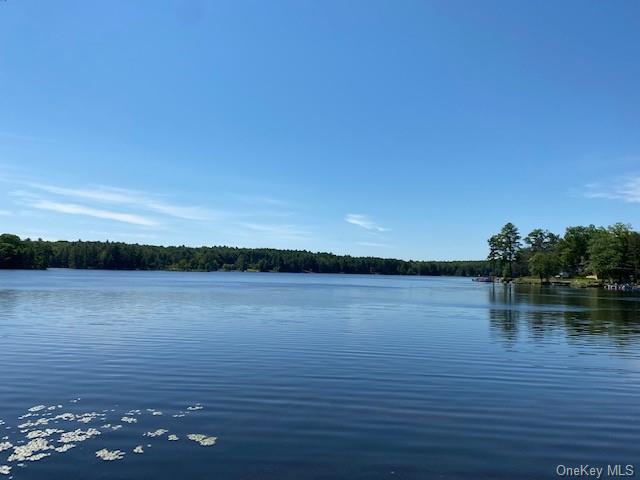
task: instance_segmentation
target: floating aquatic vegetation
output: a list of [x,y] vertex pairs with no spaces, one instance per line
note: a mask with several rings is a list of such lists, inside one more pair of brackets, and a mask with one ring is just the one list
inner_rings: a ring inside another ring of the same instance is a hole
[[111,451],[106,449],[102,449],[96,452],[97,457],[105,461],[110,461],[119,460],[123,458],[126,453],[120,450],[115,450]]
[[36,461],[50,455],[49,453],[39,453],[44,451],[54,449],[45,438],[37,438],[25,444],[18,446],[14,446],[13,454],[9,456],[8,461]]
[[[123,414],[122,412],[111,414],[116,409],[105,409],[86,413],[57,412],[63,405],[43,405],[32,406],[20,419],[29,419],[18,425],[17,429],[24,437],[15,439],[8,436],[0,437],[0,451],[12,450],[8,459],[12,466],[0,466],[0,474],[8,475],[13,466],[24,467],[26,462],[33,462],[58,453],[64,453],[76,447],[78,443],[110,431],[114,431],[138,423],[139,416],[147,412],[154,416],[162,416],[163,412],[152,407],[144,410],[132,409]],[[94,421],[98,425],[103,424],[100,428],[90,428],[65,431],[75,427],[48,428],[50,423],[75,422],[87,424]],[[124,451],[103,449],[96,451],[96,456],[105,461],[121,460],[126,456]],[[217,437],[208,436],[203,434],[189,434],[188,438],[202,446],[211,446],[216,444]],[[199,402],[188,406],[171,416],[181,418],[204,408]],[[169,432],[165,427],[143,433],[147,437],[161,437]],[[151,443],[145,446],[139,445],[132,449],[134,454],[143,454],[146,448],[151,448]],[[172,434],[166,436],[168,441],[179,441],[178,435]],[[120,417],[121,424],[106,423]],[[69,401],[76,404],[80,398]],[[7,426],[6,429],[11,430],[17,428]],[[5,425],[4,421],[0,420],[0,425]]]
[[25,459],[25,460],[32,461],[37,461],[47,457],[51,455],[50,453],[39,453],[26,458]]
[[66,432],[61,435],[58,441],[60,443],[75,443],[84,441],[101,434],[99,430],[92,428],[90,428],[85,431],[78,429],[70,432]]
[[70,443],[66,443],[61,446],[53,449],[57,452],[63,453],[71,449],[76,447],[76,444]]
[[215,445],[217,438],[218,437],[211,437],[201,434],[188,434],[187,438],[198,443],[202,446],[210,446]]
[[39,426],[48,424],[50,420],[46,418],[42,418],[34,422],[29,421],[18,425],[19,430],[20,429],[25,429],[34,428]]
[[31,439],[48,437],[55,433],[64,433],[64,430],[56,429],[46,429],[44,430],[35,430],[31,431],[26,434],[26,438]]
[[76,416],[77,421],[85,424],[90,422],[97,418],[103,418],[106,416],[104,413],[90,412],[88,413],[84,413]]
[[33,421],[29,421],[18,425],[18,428],[21,429],[22,433],[29,429],[38,427],[46,425],[53,420],[55,422],[61,420],[68,421],[72,421],[77,417],[71,413],[64,413],[55,416],[46,418],[44,417],[32,422]]

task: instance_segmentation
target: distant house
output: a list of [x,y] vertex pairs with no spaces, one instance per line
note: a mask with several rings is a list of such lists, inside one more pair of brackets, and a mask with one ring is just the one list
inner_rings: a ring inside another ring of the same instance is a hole
[[587,279],[591,279],[598,280],[598,278],[597,274],[590,274],[592,275],[587,275],[586,277]]

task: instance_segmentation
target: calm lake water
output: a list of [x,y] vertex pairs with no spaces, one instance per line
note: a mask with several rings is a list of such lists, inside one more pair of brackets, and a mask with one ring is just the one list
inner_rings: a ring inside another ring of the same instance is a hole
[[[14,448],[0,452],[0,465],[8,465],[14,479],[434,479],[554,479],[556,464],[640,464],[640,298],[624,293],[560,288],[511,287],[477,284],[463,278],[234,273],[129,272],[52,270],[42,272],[0,271],[0,436],[17,447],[42,433],[50,446],[60,447],[61,431],[92,428],[101,432],[68,451],[41,450],[51,455],[36,461],[7,461]],[[124,459],[108,462],[95,457],[102,448],[125,451]],[[215,446],[202,446],[185,436],[195,433],[218,437]],[[143,435],[158,429],[169,431],[156,437]],[[135,424],[122,421],[122,416],[135,418]],[[142,444],[144,454],[131,451]],[[39,426],[23,425],[45,419]]]

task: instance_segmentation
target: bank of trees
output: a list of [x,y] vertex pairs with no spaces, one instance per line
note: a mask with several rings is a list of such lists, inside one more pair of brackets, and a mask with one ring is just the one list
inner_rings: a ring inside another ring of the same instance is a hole
[[[38,263],[28,261],[24,263],[12,256],[11,262],[5,262],[4,257],[0,258],[0,268],[42,268],[46,267],[88,269],[145,270],[215,271],[220,270],[335,273],[383,274],[390,275],[435,275],[468,276],[487,275],[491,272],[487,261],[408,261],[370,257],[355,257],[296,250],[252,249],[215,246],[194,248],[182,246],[168,247],[111,242],[63,241],[51,242],[39,240],[22,240],[10,234],[26,251],[37,252]],[[23,260],[30,257],[22,255]]]
[[375,274],[398,275],[427,275],[474,276],[497,275],[511,278],[532,275],[544,280],[557,275],[572,277],[595,275],[601,279],[623,282],[640,280],[640,234],[627,225],[619,223],[609,227],[581,226],[568,227],[562,237],[544,229],[535,229],[523,237],[515,225],[509,223],[489,239],[489,254],[486,261],[409,261],[371,257],[354,257],[298,250],[252,249],[219,246],[194,248],[183,246],[168,247],[110,242],[22,240],[14,235],[0,234],[0,268],[45,268],[49,267],[87,269],[205,271],[220,270]]
[[22,241],[18,236],[10,234],[0,234],[0,268],[42,269],[47,267],[47,263],[49,252],[46,246],[42,242],[37,243],[26,241]]
[[535,229],[523,238],[517,228],[508,222],[500,231],[488,239],[489,249],[488,259],[493,274],[509,277],[532,275],[544,280],[557,275],[572,277],[595,275],[601,279],[623,282],[640,280],[640,233],[633,230],[630,225],[618,223],[608,227],[582,226],[568,227],[562,237],[546,230]]

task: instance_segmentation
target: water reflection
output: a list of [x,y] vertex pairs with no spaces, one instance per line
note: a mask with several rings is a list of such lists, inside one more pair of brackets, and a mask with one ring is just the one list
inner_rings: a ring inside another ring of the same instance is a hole
[[611,339],[618,345],[623,346],[635,340],[640,333],[640,298],[636,294],[621,292],[613,292],[596,289],[579,289],[543,286],[493,285],[488,288],[488,294],[491,328],[509,342],[517,341],[519,333],[525,333],[533,339],[561,333],[571,340],[585,340],[591,336],[599,336]]
[[[264,480],[325,478],[390,479],[448,478],[452,480],[534,478],[553,478],[558,463],[628,464],[640,457],[640,345],[637,340],[637,298],[625,294],[570,289],[509,287],[478,284],[467,279],[329,275],[76,271],[0,272],[0,419],[7,421],[0,429],[15,444],[29,434],[16,428],[24,411],[32,405],[65,405],[70,400],[66,413],[105,413],[109,423],[94,419],[85,427],[105,431],[96,440],[63,453],[20,467],[7,460],[14,450],[0,452],[0,465],[10,465],[16,480],[56,479],[205,478],[257,478]],[[127,453],[121,461],[101,462],[95,453],[110,459],[117,450]]]

